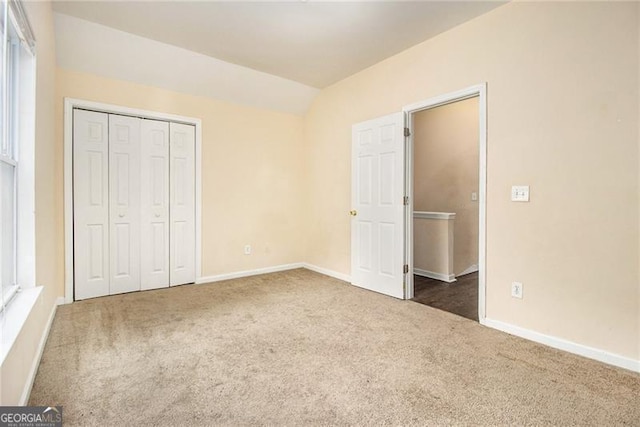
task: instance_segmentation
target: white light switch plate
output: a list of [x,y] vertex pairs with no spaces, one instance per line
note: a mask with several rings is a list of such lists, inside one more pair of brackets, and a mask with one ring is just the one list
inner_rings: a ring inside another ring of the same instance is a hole
[[520,202],[529,202],[529,186],[512,186],[511,195],[511,201]]

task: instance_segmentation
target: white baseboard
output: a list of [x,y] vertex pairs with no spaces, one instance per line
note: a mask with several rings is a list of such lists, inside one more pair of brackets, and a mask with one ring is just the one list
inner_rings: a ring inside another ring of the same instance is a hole
[[32,363],[23,391],[22,395],[19,401],[19,405],[23,406],[27,405],[37,372],[49,334],[55,315],[58,305],[64,304],[64,297],[60,297],[56,299],[55,304],[54,304],[39,342],[36,355]]
[[615,366],[630,370],[636,372],[640,372],[640,360],[636,360],[573,342],[560,338],[551,336],[499,321],[485,318],[483,324],[489,327],[517,336],[555,348]]
[[477,272],[479,271],[478,265],[476,264],[470,266],[469,267],[457,275],[456,276],[456,277],[465,275]]
[[457,282],[454,274],[449,275],[440,273],[433,272],[417,268],[413,268],[413,273],[416,275],[446,282],[450,283]]
[[304,267],[304,263],[293,263],[291,264],[287,264],[250,270],[228,273],[210,276],[204,276],[196,279],[196,284],[201,284],[233,279],[253,276],[257,275],[290,270]]
[[350,275],[345,274],[313,265],[308,263],[302,263],[304,268],[322,274],[350,283],[351,279]]
[[290,270],[300,268],[304,268],[313,271],[348,282],[350,282],[350,276],[310,264],[300,262],[302,263],[294,263],[256,269],[223,274],[210,276],[204,276],[196,279],[196,284],[201,284],[246,277],[277,272]]

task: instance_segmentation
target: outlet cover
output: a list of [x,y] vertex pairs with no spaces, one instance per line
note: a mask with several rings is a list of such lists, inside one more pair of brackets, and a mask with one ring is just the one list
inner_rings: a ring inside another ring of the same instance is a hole
[[523,284],[519,282],[512,282],[511,289],[511,296],[515,298],[522,299],[523,297]]
[[246,255],[250,255],[251,253],[251,245],[246,245],[244,248],[244,254]]

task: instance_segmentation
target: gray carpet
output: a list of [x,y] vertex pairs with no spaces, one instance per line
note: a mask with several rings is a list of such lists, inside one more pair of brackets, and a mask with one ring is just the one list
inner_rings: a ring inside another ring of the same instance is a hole
[[248,278],[101,298],[59,307],[30,398],[31,405],[64,405],[65,425],[459,425],[640,425],[640,375],[529,342],[482,326],[475,322],[416,303],[385,297],[303,269]]

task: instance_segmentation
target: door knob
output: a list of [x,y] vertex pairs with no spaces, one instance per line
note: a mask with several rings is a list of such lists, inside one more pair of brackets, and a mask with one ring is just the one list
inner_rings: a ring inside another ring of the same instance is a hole
[[160,213],[155,213],[155,217],[158,218],[156,217],[160,217]]
[[124,213],[120,213],[117,215],[121,218],[125,216],[125,214]]
[[356,216],[357,215],[357,211],[355,210],[350,210],[349,214],[352,216]]

